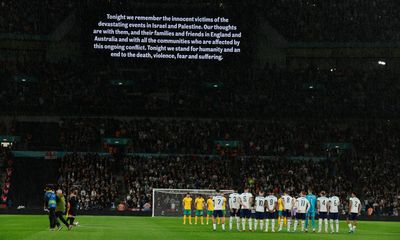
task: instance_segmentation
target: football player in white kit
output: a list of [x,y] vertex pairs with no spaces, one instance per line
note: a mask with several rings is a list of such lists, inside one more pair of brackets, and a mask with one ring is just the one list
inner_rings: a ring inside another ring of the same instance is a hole
[[330,221],[331,233],[334,233],[335,231],[333,222],[335,221],[336,225],[336,233],[340,232],[339,231],[339,212],[340,200],[334,193],[329,199],[328,209]]
[[252,231],[251,216],[251,207],[253,200],[253,195],[249,192],[249,188],[247,187],[245,187],[244,191],[240,196],[239,201],[240,199],[241,208],[240,212],[242,223],[242,230],[245,231],[246,231],[246,219],[250,220],[249,221],[249,230]]
[[[282,215],[287,218],[287,231],[290,232],[291,220],[292,212],[294,204],[294,199],[289,195],[288,195],[287,191],[284,191],[284,193],[282,197],[283,203],[283,210]],[[284,221],[282,217],[281,219],[278,231],[282,231]]]
[[349,227],[349,233],[354,233],[356,229],[357,225],[358,216],[360,215],[361,211],[361,201],[357,198],[355,193],[353,192],[351,193],[351,197],[349,200],[349,214],[347,219],[347,223]]
[[266,219],[265,232],[268,232],[269,222],[269,220],[271,220],[271,224],[272,232],[275,232],[275,223],[276,213],[278,209],[278,202],[277,197],[273,195],[273,190],[271,190],[270,189],[269,194],[265,199],[266,203]]
[[294,229],[292,230],[296,231],[297,229],[298,222],[300,219],[301,227],[301,231],[304,232],[305,217],[310,207],[310,203],[305,197],[306,194],[304,190],[300,193],[300,197],[296,199],[296,201],[295,206],[297,210],[296,215],[296,219],[294,225]]
[[223,207],[225,203],[226,199],[220,192],[218,189],[216,191],[217,195],[213,197],[213,203],[214,207],[213,216],[212,221],[213,219],[213,230],[216,231],[216,220],[218,216],[221,220],[221,222],[222,230],[225,231],[225,217],[223,211]]
[[240,194],[238,193],[236,189],[234,189],[234,192],[229,195],[229,200],[230,214],[229,227],[230,231],[232,231],[233,225],[233,218],[237,219],[236,220],[237,227],[237,231],[240,231]]
[[254,227],[254,231],[257,231],[258,223],[259,221],[260,225],[260,229],[262,232],[263,226],[263,221],[265,217],[265,200],[264,193],[261,189],[258,196],[256,196],[255,201],[255,212]]
[[325,231],[327,234],[328,230],[328,204],[329,200],[326,196],[326,192],[321,190],[320,197],[317,198],[317,208],[318,220],[319,226],[318,224],[319,230],[318,229],[319,234],[322,230],[322,226],[324,220],[325,227]]

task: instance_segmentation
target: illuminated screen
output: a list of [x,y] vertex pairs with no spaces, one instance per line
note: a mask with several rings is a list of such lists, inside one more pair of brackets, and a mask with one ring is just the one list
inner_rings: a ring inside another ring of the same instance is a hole
[[246,29],[242,29],[243,22],[248,20],[239,14],[233,14],[228,10],[224,10],[212,8],[194,8],[189,9],[162,5],[142,8],[138,7],[127,9],[103,9],[95,13],[87,30],[90,43],[90,51],[96,55],[110,59],[163,60],[188,60],[208,62],[222,62],[228,60],[241,60],[243,53],[246,49],[243,44],[246,40]]

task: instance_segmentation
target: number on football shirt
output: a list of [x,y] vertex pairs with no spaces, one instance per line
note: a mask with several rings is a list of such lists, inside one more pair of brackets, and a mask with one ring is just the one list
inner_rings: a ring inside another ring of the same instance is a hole
[[322,203],[322,205],[325,205],[325,200],[323,200]]
[[288,199],[287,197],[287,203],[291,202],[290,201],[289,197]]
[[335,199],[334,204],[334,206],[337,206],[337,201]]
[[243,196],[243,201],[246,202],[247,202],[247,200],[246,196]]
[[305,206],[305,201],[303,200],[301,200],[301,206]]
[[270,205],[274,204],[273,203],[273,199],[270,199]]
[[222,204],[221,203],[221,199],[218,199],[218,205]]

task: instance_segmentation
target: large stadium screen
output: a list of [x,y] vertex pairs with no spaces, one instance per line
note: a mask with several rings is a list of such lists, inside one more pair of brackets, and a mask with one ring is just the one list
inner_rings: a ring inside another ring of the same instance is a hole
[[243,60],[243,52],[247,51],[245,42],[248,35],[243,24],[248,21],[244,15],[216,6],[184,8],[174,5],[164,4],[145,8],[138,6],[122,9],[108,9],[104,6],[92,16],[87,30],[90,51],[97,57],[105,59],[163,60],[164,61],[187,60],[208,62],[239,61]]

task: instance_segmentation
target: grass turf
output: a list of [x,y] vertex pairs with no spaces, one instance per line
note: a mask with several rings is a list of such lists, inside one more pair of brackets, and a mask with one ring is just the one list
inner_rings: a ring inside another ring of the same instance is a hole
[[341,222],[339,234],[297,233],[232,232],[222,232],[219,225],[217,232],[212,232],[212,225],[182,225],[182,218],[176,218],[125,217],[109,216],[79,216],[77,219],[82,225],[69,231],[64,227],[60,232],[50,232],[48,229],[48,219],[46,215],[39,216],[25,215],[0,215],[0,240],[8,240],[21,239],[32,240],[36,239],[40,240],[55,239],[59,240],[68,239],[90,240],[111,239],[126,239],[167,240],[194,239],[198,240],[223,239],[247,239],[313,239],[363,239],[361,240],[376,239],[383,240],[400,239],[400,222],[374,222],[368,221],[360,222],[356,233],[351,235],[347,233],[348,229],[345,223]]

